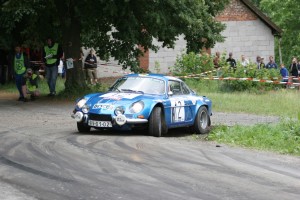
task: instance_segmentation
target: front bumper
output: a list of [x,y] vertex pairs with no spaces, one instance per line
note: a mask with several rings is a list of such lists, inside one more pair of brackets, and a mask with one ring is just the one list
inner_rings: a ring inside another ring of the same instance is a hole
[[[125,124],[139,124],[148,123],[148,120],[146,119],[142,119],[136,118],[134,119],[130,118],[126,118],[126,116],[124,115],[120,115],[118,116],[113,116],[112,119],[112,124],[115,125],[115,124],[121,126]],[[78,122],[82,122],[87,123],[88,119],[88,114],[83,114],[82,112],[78,111],[74,113],[70,116]]]

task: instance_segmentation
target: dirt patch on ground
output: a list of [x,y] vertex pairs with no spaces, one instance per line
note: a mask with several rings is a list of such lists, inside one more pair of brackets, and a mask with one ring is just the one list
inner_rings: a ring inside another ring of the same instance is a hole
[[98,81],[103,84],[112,85],[117,79],[122,77],[123,76],[119,76],[117,77],[107,77],[99,78]]

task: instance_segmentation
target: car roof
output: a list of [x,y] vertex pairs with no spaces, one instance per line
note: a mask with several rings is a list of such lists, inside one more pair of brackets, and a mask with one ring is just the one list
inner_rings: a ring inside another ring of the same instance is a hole
[[150,74],[129,74],[124,76],[127,77],[149,77],[158,78],[162,79],[166,81],[170,80],[174,80],[181,81],[181,80],[175,77],[171,76],[169,76],[162,74],[148,73]]

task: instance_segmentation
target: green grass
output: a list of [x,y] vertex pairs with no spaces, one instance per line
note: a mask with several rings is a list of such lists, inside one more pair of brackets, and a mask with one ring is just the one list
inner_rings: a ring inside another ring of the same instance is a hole
[[208,136],[208,140],[211,140],[232,145],[258,149],[276,152],[283,154],[288,154],[300,156],[300,125],[299,121],[289,120],[284,120],[277,124],[259,124],[251,126],[241,126],[237,125],[232,127],[220,126],[214,127],[210,134]]
[[206,137],[194,135],[193,134],[192,139],[196,139],[203,140],[203,138],[225,144],[275,152],[285,154],[300,156],[300,106],[299,102],[300,96],[300,90],[280,89],[261,92],[254,91],[250,92],[246,91],[242,92],[221,92],[221,81],[203,80],[198,81],[194,80],[186,80],[187,84],[200,95],[204,95],[212,99],[213,105],[213,111],[226,112],[238,112],[255,114],[260,115],[280,116],[282,119],[280,123],[276,124],[259,124],[251,126],[245,126],[237,125],[230,127],[224,125],[220,125],[213,127],[210,133]]

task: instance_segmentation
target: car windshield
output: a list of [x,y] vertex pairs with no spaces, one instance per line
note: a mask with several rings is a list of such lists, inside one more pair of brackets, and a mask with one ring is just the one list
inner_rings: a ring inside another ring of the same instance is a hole
[[118,80],[110,89],[110,91],[127,92],[135,92],[151,94],[165,94],[165,81],[156,78],[150,77],[126,77]]

